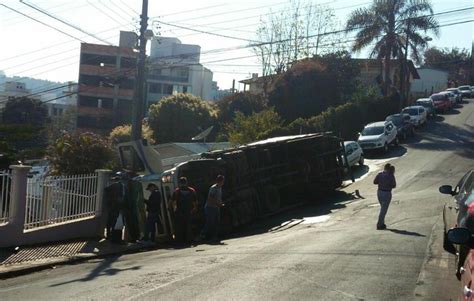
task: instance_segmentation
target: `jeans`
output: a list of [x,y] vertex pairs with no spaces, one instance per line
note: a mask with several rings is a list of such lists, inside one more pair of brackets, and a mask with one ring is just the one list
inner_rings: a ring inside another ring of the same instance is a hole
[[160,220],[160,213],[158,212],[149,212],[146,219],[144,235],[144,240],[146,241],[150,240],[149,234],[150,235],[151,233],[151,241],[155,241],[156,227],[158,224]]
[[378,190],[377,193],[378,200],[381,206],[377,224],[377,226],[383,226],[385,223],[385,217],[389,207],[392,198],[392,194],[390,191],[386,191]]
[[213,206],[205,206],[205,212],[206,222],[203,230],[203,234],[209,239],[217,239],[218,237],[218,231],[220,220],[220,208]]

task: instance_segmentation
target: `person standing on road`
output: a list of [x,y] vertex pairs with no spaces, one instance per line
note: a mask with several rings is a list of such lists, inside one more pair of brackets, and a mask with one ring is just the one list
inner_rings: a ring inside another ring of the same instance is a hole
[[206,239],[210,239],[214,241],[218,241],[218,237],[220,218],[220,207],[224,206],[222,199],[222,186],[224,185],[225,179],[223,175],[218,175],[216,179],[216,183],[210,187],[208,195],[207,201],[204,208],[205,210],[205,219],[206,217],[205,225],[203,231],[203,235]]
[[182,243],[186,243],[190,242],[192,235],[192,225],[191,223],[192,213],[197,207],[197,200],[196,191],[192,188],[188,186],[187,178],[182,176],[179,180],[179,186],[174,192],[172,198],[173,205],[174,211],[175,229],[176,233],[176,240]]
[[374,184],[378,185],[377,195],[380,206],[380,211],[377,224],[377,230],[383,230],[387,228],[385,224],[385,217],[392,198],[392,189],[396,188],[395,171],[395,167],[388,163],[384,166],[384,170],[377,175],[374,180]]
[[151,183],[147,185],[146,190],[150,191],[150,195],[148,199],[149,200],[145,200],[147,214],[144,233],[143,241],[148,241],[155,242],[156,227],[160,221],[161,209],[161,194],[156,184]]

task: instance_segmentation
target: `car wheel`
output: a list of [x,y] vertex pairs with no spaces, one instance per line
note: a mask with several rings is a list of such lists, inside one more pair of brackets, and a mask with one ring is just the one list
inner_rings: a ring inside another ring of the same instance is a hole
[[359,159],[358,165],[359,164],[361,166],[365,165],[364,164],[364,157],[361,155]]
[[388,152],[389,148],[388,144],[386,143],[385,143],[383,148],[383,152],[386,153]]
[[448,232],[444,231],[443,242],[443,249],[448,252],[452,254],[456,254],[456,250],[453,244],[448,240],[447,233]]

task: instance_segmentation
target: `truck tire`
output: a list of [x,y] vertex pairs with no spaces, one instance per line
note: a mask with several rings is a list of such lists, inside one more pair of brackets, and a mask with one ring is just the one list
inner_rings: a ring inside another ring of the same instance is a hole
[[262,203],[264,206],[267,212],[274,212],[281,208],[280,207],[281,203],[280,194],[276,186],[272,185],[266,185],[261,192],[261,197]]

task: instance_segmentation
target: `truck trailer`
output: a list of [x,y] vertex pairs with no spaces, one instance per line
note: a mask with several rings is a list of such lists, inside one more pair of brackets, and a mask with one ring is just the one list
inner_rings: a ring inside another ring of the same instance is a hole
[[229,149],[204,153],[197,159],[181,163],[169,170],[161,171],[160,155],[144,142],[133,142],[121,144],[119,150],[123,167],[141,174],[139,178],[144,188],[150,182],[157,184],[162,193],[162,223],[165,230],[164,237],[174,238],[174,215],[171,206],[171,197],[180,177],[186,177],[190,186],[197,190],[198,197],[198,209],[193,216],[194,235],[198,234],[204,223],[204,207],[207,197],[208,190],[219,174],[224,175],[226,179],[223,189],[223,201],[225,205],[221,211],[221,232],[229,232],[240,226],[248,224],[257,219],[303,202],[322,200],[327,192],[333,191],[342,185],[344,168],[343,151],[343,140],[330,134],[320,133],[302,135],[277,137]]

